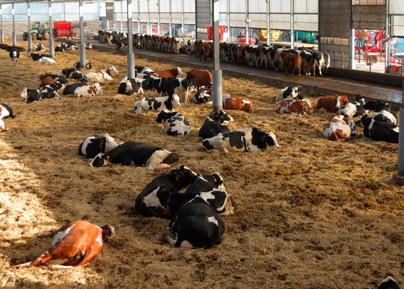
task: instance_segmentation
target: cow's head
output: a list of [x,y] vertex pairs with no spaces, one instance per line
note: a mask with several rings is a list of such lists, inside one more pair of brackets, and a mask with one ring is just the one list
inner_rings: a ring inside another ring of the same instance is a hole
[[210,116],[213,120],[217,121],[222,124],[224,125],[228,125],[230,123],[234,121],[233,117],[224,111],[222,110],[218,112],[213,112]]
[[171,153],[166,156],[166,157],[162,162],[162,163],[167,164],[172,164],[178,162],[179,157],[178,154],[174,153]]
[[253,110],[253,103],[249,100],[247,100],[243,99],[242,102],[242,109],[243,111],[251,113]]
[[109,164],[108,158],[102,153],[99,153],[92,159],[89,165],[92,167],[101,167],[108,166]]
[[269,131],[266,137],[266,142],[268,146],[273,146],[275,148],[279,148],[279,143],[278,145],[277,139],[274,133],[270,131],[270,133]]
[[162,123],[179,113],[175,112],[168,112],[163,110],[163,111],[160,112],[157,117],[156,120],[157,123]]
[[184,188],[191,184],[195,179],[198,175],[196,172],[189,168],[185,166],[182,166],[178,169],[174,170],[169,173],[173,177],[180,188]]
[[105,226],[101,226],[103,239],[105,242],[108,238],[109,237],[113,236],[115,233],[115,228],[109,225],[103,225]]

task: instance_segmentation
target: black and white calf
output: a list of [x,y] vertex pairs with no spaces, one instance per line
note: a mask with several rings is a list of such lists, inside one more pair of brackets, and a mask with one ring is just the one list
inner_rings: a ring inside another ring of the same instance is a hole
[[151,111],[155,111],[159,112],[163,110],[168,110],[170,111],[177,107],[181,105],[180,102],[179,96],[175,94],[171,96],[158,97],[152,98],[144,98],[134,103],[134,110],[135,114],[139,114],[143,112]]
[[377,289],[400,289],[400,288],[397,282],[393,277],[389,276],[390,277],[385,278],[379,285]]
[[24,102],[29,103],[36,101],[39,101],[43,98],[60,98],[58,91],[63,89],[64,85],[58,82],[53,83],[55,84],[48,85],[41,87],[38,89],[30,89],[25,87],[21,93],[21,96]]
[[396,125],[389,123],[391,122],[379,121],[367,115],[364,115],[361,120],[361,124],[363,125],[364,129],[364,135],[376,141],[384,141],[392,143],[398,143],[399,139],[399,127]]
[[126,141],[110,151],[105,153],[99,153],[90,163],[91,166],[98,167],[106,166],[110,163],[119,164],[127,166],[133,165],[138,166],[145,166],[152,170],[162,170],[170,167],[170,165],[178,161],[178,156],[177,154],[161,148],[131,141]]
[[74,94],[76,89],[80,87],[86,86],[88,85],[87,82],[78,82],[66,86],[63,91],[63,95],[67,95]]
[[135,207],[136,211],[145,216],[154,216],[163,218],[167,218],[171,217],[171,213],[169,211],[169,203],[173,194],[180,194],[179,191],[189,186],[194,181],[198,174],[186,166],[181,166],[180,168],[159,176],[153,179],[142,191],[136,198]]
[[148,67],[139,66],[135,66],[135,72],[143,75],[150,75],[154,73],[154,70]]
[[192,128],[187,119],[181,114],[177,112],[171,112],[161,111],[158,115],[156,121],[156,122],[161,123],[164,125],[163,132],[167,134],[172,136],[185,135],[189,134],[191,132]]
[[85,79],[85,75],[79,70],[75,68],[67,68],[62,70],[62,73],[66,78],[71,79],[80,80],[80,81]]
[[132,95],[135,94],[143,94],[144,92],[142,86],[143,81],[144,83],[144,79],[138,78],[133,79],[131,78],[128,79],[126,75],[121,81],[119,86],[118,89],[118,94]]
[[176,95],[183,95],[183,97],[186,104],[188,101],[188,97],[191,89],[195,87],[195,80],[193,79],[179,78],[162,78],[158,79],[154,78],[153,83],[153,88],[161,95],[166,95],[170,96],[175,94]]
[[15,118],[15,115],[13,114],[13,110],[9,105],[5,103],[1,103],[0,106],[0,130],[3,131],[7,130],[5,126],[5,123],[3,119],[8,118]]
[[301,87],[299,86],[293,87],[289,86],[282,89],[279,94],[276,98],[277,102],[279,100],[291,100],[300,99],[304,98],[301,92]]
[[339,109],[338,113],[343,115],[344,117],[351,118],[359,116],[361,116],[367,113],[367,112],[364,107],[365,103],[365,99],[362,98],[361,100],[355,101],[350,102],[344,106],[340,109]]
[[224,222],[214,209],[201,197],[197,196],[192,200],[181,207],[169,225],[168,230],[167,239],[170,244],[176,247],[187,248],[208,248],[221,243],[222,237],[225,230]]
[[20,95],[24,102],[29,103],[36,101],[40,101],[42,99],[41,94],[39,89],[30,89],[25,87],[21,93]]
[[388,123],[392,125],[398,125],[397,117],[391,112],[386,110],[382,110],[375,113],[370,117],[376,121]]
[[203,139],[205,139],[213,137],[219,134],[220,133],[226,133],[230,132],[229,127],[228,129],[227,124],[233,122],[233,118],[230,115],[223,111],[219,111],[221,112],[215,112],[210,116],[205,119],[204,123],[199,131],[199,137]]
[[206,103],[210,103],[212,100],[212,88],[207,88],[209,87],[202,86],[196,93],[193,98],[194,103],[199,104]]
[[256,128],[249,128],[225,133],[221,133],[214,137],[203,140],[203,145],[204,149],[210,152],[216,149],[224,153],[227,153],[229,149],[241,150],[249,152],[259,152],[267,149],[268,146],[279,147],[277,140],[275,136],[272,132],[266,133]]
[[93,158],[100,153],[105,153],[110,151],[118,146],[117,142],[108,134],[103,135],[105,136],[98,136],[96,135],[87,137],[79,146],[79,155],[84,156],[87,158]]
[[18,60],[20,56],[20,49],[17,47],[11,47],[9,51],[9,56],[13,64],[13,66],[16,65]]
[[377,100],[368,100],[364,106],[365,109],[370,110],[377,112],[381,111],[382,110],[390,111],[391,109],[391,105],[388,103]]

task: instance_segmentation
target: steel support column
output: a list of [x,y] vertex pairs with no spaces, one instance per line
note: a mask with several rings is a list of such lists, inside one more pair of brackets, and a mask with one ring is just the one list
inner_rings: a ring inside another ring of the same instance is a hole
[[31,5],[29,0],[27,3],[27,18],[28,30],[27,28],[28,36],[28,53],[30,54],[32,51],[32,36],[31,31],[32,27],[31,22]]
[[128,35],[128,53],[127,57],[128,71],[128,78],[135,78],[135,73],[134,69],[135,65],[134,61],[133,44],[133,28],[132,15],[133,7],[132,0],[127,0],[127,15]]
[[16,4],[12,3],[12,29],[13,27],[12,36],[12,40],[13,46],[16,46],[16,31],[15,14],[15,5]]
[[246,44],[248,45],[250,42],[250,36],[249,32],[250,24],[249,26],[250,21],[249,16],[249,0],[246,0],[246,12],[245,21],[246,37]]
[[3,43],[4,42],[3,29],[3,13],[2,4],[0,4],[0,43]]
[[266,0],[267,5],[266,9],[267,8],[266,20],[267,24],[267,44],[269,47],[271,39],[270,26],[270,0]]
[[84,19],[83,0],[80,0],[79,3],[79,14],[80,20],[79,18],[80,24],[80,65],[83,67],[85,67],[87,62],[86,59],[86,45],[84,41]]
[[49,48],[50,56],[53,58],[55,58],[54,37],[53,28],[53,21],[52,6],[52,2],[50,1],[48,1],[49,22]]
[[169,36],[172,37],[172,0],[169,0]]
[[291,33],[290,37],[291,41],[290,40],[291,46],[291,48],[294,48],[295,44],[295,33],[294,22],[295,24],[294,17],[294,0],[290,0],[290,19]]
[[223,106],[222,99],[222,71],[220,68],[220,58],[219,43],[220,45],[219,36],[219,21],[220,19],[219,14],[220,10],[219,0],[212,0],[213,14],[212,21],[214,36],[213,40],[214,48],[214,62],[213,85],[213,110],[217,112],[218,111],[222,110]]

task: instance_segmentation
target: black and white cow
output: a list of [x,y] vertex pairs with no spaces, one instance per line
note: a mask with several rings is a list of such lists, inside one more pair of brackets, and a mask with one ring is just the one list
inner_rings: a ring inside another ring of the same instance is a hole
[[63,91],[63,95],[67,95],[74,94],[76,89],[80,87],[86,86],[89,84],[86,82],[76,82],[78,83],[73,83],[69,85],[66,86]]
[[170,244],[176,247],[187,248],[208,248],[221,243],[222,237],[225,230],[224,222],[214,209],[203,199],[198,196],[180,208],[168,227],[167,239]]
[[220,112],[215,112],[210,116],[205,119],[204,123],[199,131],[199,137],[203,139],[205,139],[213,137],[219,134],[220,133],[226,133],[230,132],[230,129],[226,125],[234,121],[233,120],[233,119],[230,115],[223,111],[218,111]]
[[266,133],[256,128],[246,128],[248,129],[243,129],[226,133],[221,133],[214,137],[203,140],[203,145],[204,149],[210,152],[216,149],[223,153],[227,153],[229,148],[237,150],[241,150],[249,152],[259,152],[267,149],[268,146],[279,147],[277,140],[275,136],[272,132]]
[[143,75],[150,75],[154,73],[153,69],[152,69],[148,67],[139,66],[135,66],[135,72]]
[[385,110],[380,110],[372,115],[371,118],[375,120],[380,122],[384,122],[388,123],[392,125],[398,125],[397,117],[392,112]]
[[192,129],[192,127],[189,123],[187,119],[181,114],[177,112],[171,112],[161,111],[158,115],[156,121],[157,123],[161,123],[164,125],[163,132],[171,136],[186,135],[190,133]]
[[34,51],[38,51],[42,53],[45,53],[46,52],[46,48],[44,44],[43,43],[39,43],[35,45],[34,50]]
[[56,84],[48,85],[44,86],[39,89],[40,91],[41,98],[60,98],[58,91],[64,88],[63,84],[58,83],[54,83]]
[[0,106],[0,130],[3,131],[7,130],[5,126],[5,123],[3,119],[10,118],[14,118],[16,117],[13,112],[13,110],[9,105],[5,103],[1,103]]
[[199,104],[206,103],[210,103],[212,100],[212,88],[207,88],[209,87],[202,86],[196,93],[193,98],[194,103]]
[[170,165],[178,161],[178,156],[177,154],[161,148],[131,141],[126,141],[110,151],[105,153],[100,153],[91,160],[90,165],[94,167],[99,167],[106,166],[110,163],[119,164],[127,166],[133,165],[138,166],[145,166],[154,171],[165,169],[170,167]]
[[143,94],[144,92],[142,86],[143,81],[144,83],[144,79],[138,78],[134,78],[136,79],[129,78],[129,79],[125,76],[121,81],[119,86],[118,89],[118,94],[132,95],[135,94]]
[[378,121],[372,118],[367,115],[364,115],[361,120],[361,124],[363,125],[364,129],[364,135],[376,141],[384,141],[392,143],[398,143],[399,139],[399,126],[395,125],[388,122]]
[[189,93],[191,89],[195,87],[195,80],[193,79],[181,78],[152,78],[153,80],[153,88],[161,95],[165,95],[170,96],[175,94],[178,95],[183,95],[185,100],[185,102],[187,102]]
[[301,88],[302,87],[298,86],[293,87],[289,86],[282,89],[279,94],[276,98],[277,102],[279,100],[291,100],[300,99],[304,98],[301,92]]
[[41,94],[39,89],[30,89],[26,87],[25,87],[21,93],[21,97],[25,103],[30,103],[35,101],[39,101],[42,99]]
[[134,110],[135,114],[139,114],[143,112],[151,111],[155,111],[159,112],[163,110],[168,110],[170,111],[177,107],[181,105],[180,100],[178,95],[174,94],[175,95],[169,96],[150,98],[143,98],[139,101],[135,102],[134,106]]
[[362,99],[355,101],[350,102],[339,109],[338,113],[344,116],[344,117],[351,118],[359,116],[361,116],[367,113],[367,112],[364,107],[365,103],[365,101],[362,97]]
[[110,151],[118,146],[117,142],[108,134],[103,135],[105,136],[97,136],[99,135],[91,136],[87,137],[79,146],[79,155],[84,156],[87,158],[93,158],[100,153],[105,153]]
[[400,288],[397,282],[393,277],[389,276],[383,280],[379,285],[377,289],[400,289]]
[[9,51],[9,56],[13,64],[13,66],[16,65],[18,60],[20,56],[20,51],[21,49],[17,47],[11,47]]
[[85,79],[85,77],[84,73],[79,70],[75,68],[67,68],[62,70],[62,73],[66,78],[71,79],[79,80],[80,81]]
[[173,170],[166,174],[163,174],[153,179],[142,191],[136,198],[135,207],[136,211],[142,215],[147,217],[154,216],[163,218],[167,218],[171,217],[171,213],[169,211],[169,203],[172,197],[172,195],[189,186],[194,181],[198,174],[186,166],[182,166],[178,169]]
[[377,112],[381,111],[382,110],[390,111],[391,109],[391,105],[388,103],[377,100],[368,100],[364,106],[365,109],[370,110]]

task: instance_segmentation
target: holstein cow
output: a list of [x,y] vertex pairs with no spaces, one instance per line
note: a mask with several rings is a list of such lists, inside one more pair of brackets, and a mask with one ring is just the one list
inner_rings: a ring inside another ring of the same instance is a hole
[[183,78],[163,78],[159,79],[154,79],[153,82],[153,87],[161,96],[166,95],[170,96],[174,94],[183,96],[184,104],[187,105],[190,91],[194,86],[194,80],[187,79]]
[[39,89],[30,89],[26,87],[25,87],[21,93],[20,95],[24,102],[29,103],[33,102],[34,101],[38,101],[42,99],[41,94]]
[[135,114],[139,114],[143,112],[151,111],[155,111],[159,112],[163,110],[168,110],[170,111],[177,107],[181,105],[180,102],[178,95],[173,94],[175,95],[169,96],[160,97],[152,98],[143,98],[139,101],[135,102],[134,106],[134,110]]
[[210,103],[212,100],[212,88],[207,88],[209,87],[202,86],[196,93],[193,98],[194,103],[199,104],[206,103]]
[[391,112],[386,110],[381,110],[381,111],[374,113],[371,118],[377,121],[381,122],[385,122],[393,125],[397,125],[398,123],[396,116]]
[[279,101],[276,105],[276,112],[280,113],[280,114],[284,113],[288,113],[300,115],[307,114],[311,114],[313,111],[312,105],[308,99],[296,100],[287,99]]
[[235,110],[240,110],[251,113],[253,110],[253,104],[251,100],[243,98],[233,97],[229,95],[224,94],[223,97],[223,107],[224,109]]
[[37,266],[50,265],[55,268],[69,268],[75,266],[85,265],[101,254],[103,247],[103,242],[105,241],[114,234],[114,228],[108,225],[102,226],[98,226],[82,220],[78,220],[67,224],[60,228],[51,241],[51,248],[41,255],[32,261],[23,264],[17,265],[17,268],[27,268],[33,266]]
[[152,69],[148,67],[139,66],[135,66],[135,72],[138,73],[142,74],[143,75],[149,75],[154,73],[153,69]]
[[8,118],[15,118],[15,115],[13,114],[13,110],[9,105],[5,103],[1,103],[0,106],[0,129],[1,131],[5,131],[7,130],[3,119]]
[[116,66],[112,66],[105,69],[103,69],[99,72],[89,72],[85,74],[86,79],[89,81],[97,82],[99,83],[103,83],[106,81],[111,81],[114,79],[111,77],[118,75],[119,73],[119,71],[114,67]]
[[302,99],[303,97],[301,93],[301,87],[299,86],[293,87],[289,86],[282,89],[279,94],[276,98],[277,102],[279,100],[293,100],[298,99],[296,98]]
[[195,80],[196,88],[198,89],[203,86],[210,87],[208,86],[212,86],[212,75],[210,71],[209,70],[201,69],[194,69],[186,73],[186,78]]
[[91,85],[89,85],[81,86],[75,89],[74,93],[76,97],[80,97],[95,96],[100,95],[98,94],[102,93],[102,89],[99,83],[95,83]]
[[62,70],[62,74],[66,77],[70,79],[73,79],[81,81],[85,79],[85,77],[84,73],[79,70],[75,68],[67,68]]
[[135,207],[136,211],[143,215],[148,217],[153,216],[164,218],[168,218],[172,215],[169,211],[169,202],[173,194],[189,186],[194,181],[198,174],[186,166],[182,166],[178,169],[173,170],[168,173],[158,176],[149,183],[136,198]]
[[226,133],[230,132],[229,128],[226,126],[231,122],[233,122],[233,118],[230,115],[223,111],[219,111],[221,112],[215,112],[210,116],[205,119],[204,123],[200,129],[199,132],[199,137],[203,139],[206,139],[211,138],[221,133]]
[[384,141],[392,143],[398,143],[399,139],[399,127],[389,122],[379,121],[366,115],[361,118],[361,123],[364,128],[364,135],[369,138],[376,141]]
[[20,49],[17,47],[11,47],[9,51],[9,56],[13,64],[13,66],[16,65],[18,60],[20,56]]
[[86,86],[88,85],[87,82],[76,82],[78,83],[73,83],[69,85],[66,86],[63,91],[63,95],[65,95],[74,94],[76,89],[80,87]]
[[334,140],[338,141],[340,140],[345,141],[350,139],[351,137],[352,132],[351,128],[344,119],[344,115],[337,115],[331,119],[329,123],[324,126],[323,136],[328,139],[330,140]]
[[104,154],[100,153],[90,162],[90,166],[97,167],[107,166],[110,163],[120,164],[127,166],[133,165],[138,166],[146,166],[148,169],[157,171],[168,168],[174,163],[178,161],[178,155],[167,150],[157,147],[131,141],[127,141],[119,145],[115,148]]
[[121,81],[119,86],[118,89],[118,94],[122,94],[129,95],[144,93],[142,86],[144,79],[138,78],[133,79],[131,78],[128,79],[126,75]]
[[51,58],[51,55],[47,54],[41,54],[31,53],[30,55],[32,60],[37,61],[38,61],[42,58],[44,57]]
[[339,109],[338,113],[343,115],[346,117],[351,118],[359,116],[361,116],[367,113],[365,109],[364,108],[365,101],[363,98],[358,101],[356,101],[350,102]]
[[118,144],[109,134],[105,134],[102,136],[98,136],[96,135],[87,137],[79,146],[79,155],[85,156],[87,158],[93,158],[100,153],[105,153],[110,151],[118,146]]
[[169,69],[160,71],[154,72],[154,76],[155,75],[161,78],[177,78],[179,74],[180,75],[183,74],[183,73],[180,67],[176,67],[176,68]]
[[379,285],[377,289],[400,289],[400,288],[397,282],[393,277],[389,276],[383,280]]
[[46,48],[44,44],[43,43],[39,43],[35,45],[34,50],[34,51],[38,51],[42,53],[45,53],[46,52]]
[[279,147],[276,137],[272,132],[267,133],[263,132],[257,128],[246,128],[248,129],[243,129],[226,133],[221,133],[214,137],[203,140],[203,145],[204,149],[210,152],[216,149],[223,153],[228,153],[229,148],[236,150],[241,150],[249,152],[258,152],[266,150],[268,146]]
[[390,111],[391,110],[391,106],[390,104],[385,102],[379,101],[370,100],[369,102],[368,100],[364,106],[364,109],[371,110],[377,112],[381,111],[382,110]]
[[169,112],[161,111],[158,115],[156,121],[156,122],[161,123],[164,125],[163,132],[167,134],[172,136],[185,135],[189,134],[191,132],[192,128],[187,119],[181,114],[177,112]]
[[342,107],[349,103],[349,100],[347,96],[323,96],[318,98],[317,104],[317,108],[320,109],[322,108],[327,110],[328,111],[332,112],[336,112]]
[[168,230],[167,239],[170,244],[176,247],[187,248],[208,248],[221,243],[222,236],[225,230],[224,222],[214,209],[201,197],[197,196],[192,200],[181,207],[169,225]]

